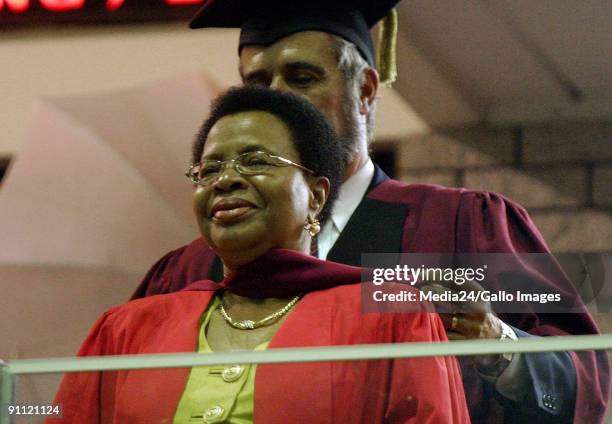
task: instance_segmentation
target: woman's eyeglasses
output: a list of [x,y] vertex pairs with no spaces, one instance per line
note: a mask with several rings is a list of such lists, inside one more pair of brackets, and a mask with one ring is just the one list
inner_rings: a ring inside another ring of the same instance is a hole
[[199,163],[190,166],[185,175],[195,184],[206,186],[215,182],[222,174],[225,170],[227,166],[233,166],[236,171],[243,175],[256,175],[265,173],[274,167],[294,166],[314,175],[313,171],[288,159],[262,151],[253,151],[244,153],[231,160],[226,161],[210,160],[204,160]]

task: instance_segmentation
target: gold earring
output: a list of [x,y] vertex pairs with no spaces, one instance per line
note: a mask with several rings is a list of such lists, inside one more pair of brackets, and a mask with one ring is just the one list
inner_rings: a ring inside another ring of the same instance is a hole
[[309,216],[307,218],[307,222],[305,223],[304,228],[310,235],[312,237],[316,236],[320,231],[320,221],[316,218],[317,217],[313,218]]

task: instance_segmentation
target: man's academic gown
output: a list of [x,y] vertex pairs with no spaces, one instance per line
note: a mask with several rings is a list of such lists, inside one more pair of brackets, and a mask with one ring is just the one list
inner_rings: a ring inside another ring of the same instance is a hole
[[[547,245],[524,209],[519,205],[495,193],[422,184],[406,184],[390,179],[378,168],[366,195],[357,208],[327,257],[331,261],[360,266],[362,253],[387,253],[400,252],[423,253],[535,253],[549,252]],[[508,401],[482,380],[470,360],[461,359],[465,390],[473,423],[551,422],[598,423],[603,422],[609,395],[609,365],[604,352],[554,352],[524,355],[532,385],[531,389],[519,403]],[[134,294],[134,298],[180,290],[191,282],[205,278],[219,279],[222,274],[221,263],[200,237],[190,244],[167,254],[151,268]],[[541,314],[533,313],[499,314],[500,318],[513,327],[519,337],[576,334],[595,334],[599,331],[585,308],[582,313],[560,314]],[[574,289],[565,285],[561,287],[558,279],[546,280],[548,271],[531,270],[533,284],[548,292],[576,293]],[[484,281],[484,287],[496,290],[504,289],[498,281]]]
[[[254,422],[267,424],[356,423],[370,424],[379,423],[449,424],[470,422],[458,365],[453,357],[258,365],[255,379]],[[350,284],[312,292],[305,295],[287,317],[267,348],[414,342],[431,342],[446,341],[446,336],[441,320],[434,313],[396,314],[383,313],[361,314],[361,284]],[[138,424],[171,423],[189,374],[189,369],[160,369],[66,374],[55,401],[63,406],[63,423],[89,423]],[[149,353],[196,352],[201,318],[215,292],[199,291],[197,283],[180,292],[136,300],[110,310],[97,321],[81,348],[79,355],[107,355]],[[304,272],[295,271],[288,280],[298,285]],[[329,264],[333,274],[348,266]]]

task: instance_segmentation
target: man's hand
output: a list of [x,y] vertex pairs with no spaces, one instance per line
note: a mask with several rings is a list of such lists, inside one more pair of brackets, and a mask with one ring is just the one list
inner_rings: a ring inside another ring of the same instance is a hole
[[[500,339],[502,335],[502,322],[493,311],[490,302],[482,300],[476,302],[467,300],[463,302],[433,302],[443,322],[449,340],[486,339]],[[423,291],[431,291],[438,294],[448,291],[457,292],[484,291],[483,287],[474,281],[468,281],[461,285],[456,284],[450,280],[445,282],[423,282],[417,286]],[[479,367],[487,368],[498,362],[502,355],[482,355],[474,358]]]

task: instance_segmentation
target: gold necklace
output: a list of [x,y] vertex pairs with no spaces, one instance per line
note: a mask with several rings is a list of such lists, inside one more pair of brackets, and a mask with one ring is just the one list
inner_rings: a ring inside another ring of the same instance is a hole
[[280,310],[256,322],[249,320],[234,321],[227,313],[222,300],[219,309],[222,316],[227,323],[233,327],[242,330],[250,330],[269,325],[275,322],[288,312],[297,302],[301,296],[299,295],[294,297],[291,301]]

